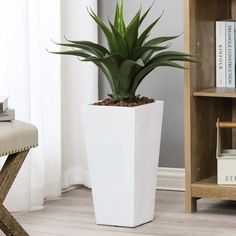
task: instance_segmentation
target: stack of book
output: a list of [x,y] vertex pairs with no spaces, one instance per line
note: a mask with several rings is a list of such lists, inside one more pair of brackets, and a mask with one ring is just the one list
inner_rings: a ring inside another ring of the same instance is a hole
[[8,108],[8,97],[0,97],[0,122],[5,121],[10,121],[15,119],[15,110],[13,109]]
[[226,20],[224,21],[216,21],[216,87],[231,88],[235,88],[235,62],[236,47],[235,43],[236,37],[236,22],[232,20]]

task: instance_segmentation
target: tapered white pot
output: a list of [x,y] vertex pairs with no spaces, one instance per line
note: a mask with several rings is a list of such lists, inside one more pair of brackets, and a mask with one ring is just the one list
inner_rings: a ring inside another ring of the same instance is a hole
[[84,117],[86,144],[88,158],[96,220],[97,224],[134,227],[153,220],[154,218],[156,187],[157,171],[159,156],[163,111],[163,101],[155,101],[157,102],[135,107],[118,107],[87,105],[84,109]]

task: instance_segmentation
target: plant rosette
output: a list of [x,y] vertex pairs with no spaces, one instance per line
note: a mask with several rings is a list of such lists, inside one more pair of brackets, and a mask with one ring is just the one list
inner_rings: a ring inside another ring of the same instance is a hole
[[113,104],[122,101],[128,103],[133,103],[139,101],[140,99],[136,92],[139,86],[149,73],[153,71],[156,68],[163,67],[173,67],[183,69],[186,67],[176,62],[195,62],[195,61],[192,55],[176,51],[170,51],[166,50],[172,45],[168,42],[180,36],[164,36],[158,37],[148,40],[151,31],[161,18],[162,14],[140,34],[139,30],[144,20],[150,11],[152,6],[141,16],[141,9],[137,12],[129,24],[126,26],[123,15],[123,1],[120,1],[120,4],[117,4],[114,23],[109,22],[109,27],[94,13],[92,9],[87,10],[106,37],[108,48],[90,41],[78,41],[66,39],[67,43],[55,43],[58,45],[71,48],[69,51],[53,52],[52,53],[63,55],[70,55],[78,57],[81,61],[94,63],[104,74],[108,82],[111,89],[111,93],[109,96],[111,97]]

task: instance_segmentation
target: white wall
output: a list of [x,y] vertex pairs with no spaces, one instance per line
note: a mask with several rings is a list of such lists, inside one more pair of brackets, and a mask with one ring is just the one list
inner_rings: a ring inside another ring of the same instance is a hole
[[[141,86],[138,92],[144,95],[165,101],[165,106],[163,130],[160,159],[160,166],[165,167],[184,167],[184,161],[183,120],[183,71],[169,68],[161,68],[154,71],[149,75]],[[144,23],[144,27],[148,25],[161,14],[162,10],[165,11],[161,20],[151,35],[151,36],[168,35],[175,35],[183,32],[183,0],[173,0],[169,1],[163,0],[156,1],[150,14],[146,21]],[[128,21],[139,8],[141,2],[143,9],[147,9],[152,4],[153,0],[140,0],[136,1],[132,0],[124,0],[125,17]],[[99,16],[106,20],[108,18],[113,19],[114,10],[117,0],[98,0]],[[102,74],[101,76],[99,93],[101,98],[104,98],[110,90]],[[183,35],[173,42],[171,50],[183,50]],[[104,44],[104,38],[100,33],[100,41]]]

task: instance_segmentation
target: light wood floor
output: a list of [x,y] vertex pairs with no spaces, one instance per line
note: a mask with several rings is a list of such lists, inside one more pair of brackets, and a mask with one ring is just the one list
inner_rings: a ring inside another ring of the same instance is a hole
[[139,236],[157,235],[192,236],[236,236],[236,202],[205,200],[200,200],[199,205],[199,212],[192,214],[188,214],[184,213],[184,193],[180,192],[158,191],[157,196],[156,219],[151,223],[146,224],[137,228],[133,229],[115,227],[97,226],[95,222],[91,194],[89,190],[82,188],[63,194],[62,199],[55,201],[49,201],[45,203],[45,208],[41,211],[26,213],[18,213],[14,215],[25,228],[31,236],[53,236],[57,235],[64,236]]

